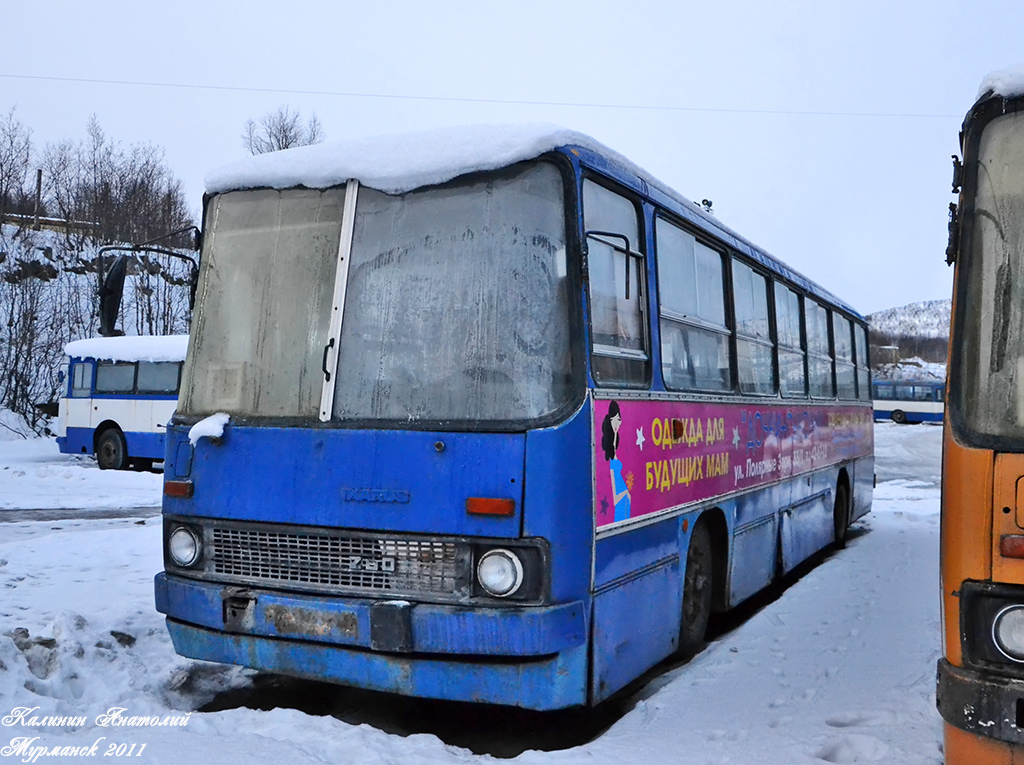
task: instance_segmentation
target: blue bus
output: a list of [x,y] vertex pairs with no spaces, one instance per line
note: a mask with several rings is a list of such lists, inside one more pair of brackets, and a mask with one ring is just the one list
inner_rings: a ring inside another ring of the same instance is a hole
[[871,509],[873,444],[866,323],[853,308],[747,241],[616,153],[582,134],[542,126],[472,128],[305,148],[258,156],[208,175],[200,277],[179,405],[168,429],[163,500],[164,570],[155,577],[155,595],[178,654],[398,694],[548,710],[600,703],[669,655],[701,649],[711,612],[732,608],[827,545],[844,545],[849,525]]
[[163,460],[165,428],[176,407],[182,365],[188,342],[188,335],[166,336],[124,336],[91,338],[71,342],[65,346],[68,362],[64,380],[65,390],[58,404],[57,444],[61,452],[71,454],[94,454],[101,469],[150,469],[154,461]]
[[899,424],[915,424],[923,422],[942,422],[944,413],[945,383],[940,381],[919,381],[912,380],[898,381],[876,380],[872,381],[874,417],[876,421],[891,420]]

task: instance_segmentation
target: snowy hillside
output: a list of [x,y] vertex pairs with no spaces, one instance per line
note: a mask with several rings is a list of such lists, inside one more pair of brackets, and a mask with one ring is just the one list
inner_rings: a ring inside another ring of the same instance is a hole
[[945,299],[912,303],[901,307],[886,309],[867,316],[872,332],[887,335],[909,335],[925,338],[948,338],[951,312],[951,300]]

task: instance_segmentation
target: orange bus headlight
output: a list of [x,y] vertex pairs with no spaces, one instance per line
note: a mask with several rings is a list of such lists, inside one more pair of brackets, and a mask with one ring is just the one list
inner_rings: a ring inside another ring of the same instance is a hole
[[1013,661],[1024,662],[1024,606],[1014,605],[1005,608],[998,613],[993,622],[993,638],[996,645],[1002,653]]

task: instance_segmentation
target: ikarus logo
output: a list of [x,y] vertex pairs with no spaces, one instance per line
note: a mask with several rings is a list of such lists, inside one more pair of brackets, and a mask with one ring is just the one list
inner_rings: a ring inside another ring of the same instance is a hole
[[378,489],[364,488],[342,488],[341,492],[343,501],[350,502],[387,503],[405,504],[411,501],[411,493],[405,490]]

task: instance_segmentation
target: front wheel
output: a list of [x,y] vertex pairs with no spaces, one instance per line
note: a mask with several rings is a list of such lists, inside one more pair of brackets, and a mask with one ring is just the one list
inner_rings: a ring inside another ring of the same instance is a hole
[[128,457],[126,443],[123,435],[119,429],[111,428],[101,433],[96,446],[96,456],[99,468],[103,470],[121,470],[128,467]]
[[894,422],[898,424],[906,424],[907,418],[904,412],[900,410],[896,410],[892,413],[891,417]]
[[844,549],[847,543],[848,531],[850,521],[849,494],[846,484],[838,484],[836,492],[836,497],[834,507],[834,544],[837,549]]
[[706,525],[698,522],[695,526],[691,538],[686,558],[680,636],[680,651],[685,655],[695,654],[703,645],[711,613],[713,573],[713,554],[710,537]]

